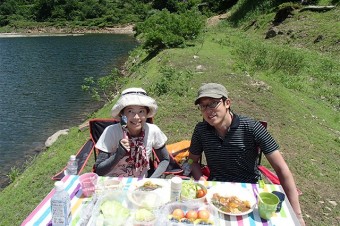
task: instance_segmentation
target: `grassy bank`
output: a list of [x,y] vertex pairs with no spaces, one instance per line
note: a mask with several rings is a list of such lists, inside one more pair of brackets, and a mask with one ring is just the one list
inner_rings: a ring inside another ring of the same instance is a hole
[[[158,101],[159,110],[154,120],[169,138],[169,143],[190,138],[195,124],[203,118],[193,103],[198,87],[204,82],[216,82],[224,84],[229,90],[232,101],[232,109],[237,113],[268,121],[270,131],[281,146],[281,150],[295,177],[298,186],[303,193],[300,198],[304,216],[308,225],[339,225],[340,205],[334,206],[334,201],[339,202],[340,142],[339,133],[340,129],[338,104],[339,97],[335,91],[339,90],[338,75],[340,67],[340,54],[335,51],[331,55],[314,50],[304,51],[286,43],[281,45],[273,44],[256,35],[250,35],[225,25],[208,28],[199,40],[196,46],[182,49],[172,49],[163,51],[147,63],[130,65],[134,72],[127,86],[142,86]],[[22,175],[0,193],[0,225],[19,225],[49,192],[53,186],[53,182],[50,178],[66,164],[70,154],[75,153],[90,135],[88,130],[80,131],[76,128],[72,128],[68,136],[61,136],[53,146],[37,157]],[[109,117],[111,103],[96,112],[92,117]],[[129,62],[140,62],[146,54],[136,49],[131,55]],[[90,162],[87,170],[88,172],[94,162]]]

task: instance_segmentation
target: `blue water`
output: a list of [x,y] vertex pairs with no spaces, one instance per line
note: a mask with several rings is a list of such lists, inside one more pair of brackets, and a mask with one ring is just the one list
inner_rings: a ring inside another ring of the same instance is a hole
[[133,37],[128,35],[97,34],[78,36],[21,37],[11,38],[0,38],[0,89],[1,93],[0,102],[0,178],[8,173],[10,166],[22,162],[25,156],[30,155],[37,149],[43,146],[47,138],[59,130],[78,125],[85,120],[88,115],[99,107],[90,96],[81,89],[81,85],[84,84],[84,78],[91,76],[97,78],[109,74],[114,67],[118,67],[126,60],[129,51],[136,47],[137,43]]

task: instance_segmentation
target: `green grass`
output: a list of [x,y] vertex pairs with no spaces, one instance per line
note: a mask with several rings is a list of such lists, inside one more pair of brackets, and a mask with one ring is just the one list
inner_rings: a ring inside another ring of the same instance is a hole
[[[224,84],[229,91],[232,102],[232,109],[237,113],[268,121],[268,129],[280,144],[282,152],[294,175],[297,184],[303,194],[300,198],[302,209],[307,225],[338,225],[340,213],[339,205],[333,206],[329,201],[339,202],[340,179],[340,146],[339,83],[340,53],[332,47],[329,53],[316,48],[311,48],[307,45],[301,49],[302,40],[287,42],[282,42],[281,39],[265,40],[261,31],[249,30],[245,33],[224,25],[213,28],[208,28],[196,45],[182,49],[172,49],[163,51],[148,62],[139,65],[146,55],[140,50],[133,51],[127,65],[132,65],[132,58],[137,60],[129,81],[126,87],[139,86],[147,90],[158,102],[159,110],[154,121],[167,135],[170,143],[190,138],[195,124],[202,119],[200,113],[193,104],[198,87],[204,82],[216,82]],[[47,194],[53,187],[52,176],[64,167],[70,155],[75,153],[89,137],[89,130],[80,131],[76,128],[71,128],[69,135],[60,137],[55,144],[32,160],[22,175],[13,175],[14,182],[0,192],[0,225],[19,225]],[[110,117],[111,102],[90,116],[104,118]],[[310,16],[314,17],[315,30],[318,30],[317,18],[319,14],[305,12],[305,21]],[[336,23],[321,20],[327,28],[332,23],[337,27],[339,22],[333,14]],[[85,171],[90,171],[93,163],[92,158]],[[167,92],[160,92],[162,87],[166,88]]]

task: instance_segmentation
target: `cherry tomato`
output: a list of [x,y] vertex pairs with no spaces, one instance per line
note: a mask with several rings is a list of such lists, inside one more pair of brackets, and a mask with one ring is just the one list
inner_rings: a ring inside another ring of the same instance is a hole
[[184,210],[179,209],[175,209],[172,213],[173,217],[178,218],[176,219],[180,219],[184,217],[185,215],[183,211]]
[[210,215],[209,211],[205,210],[199,210],[198,213],[198,218],[200,219],[204,219],[205,220],[209,219]]
[[204,197],[206,193],[205,192],[203,189],[199,189],[198,191],[197,189],[196,198],[200,198]]
[[186,213],[185,217],[192,220],[196,220],[198,216],[197,212],[194,210],[190,210]]

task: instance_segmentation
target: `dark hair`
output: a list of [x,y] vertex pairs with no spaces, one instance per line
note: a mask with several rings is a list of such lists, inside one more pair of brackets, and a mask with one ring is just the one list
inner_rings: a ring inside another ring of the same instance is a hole
[[[150,110],[150,108],[146,106],[143,106],[141,107],[145,107],[147,111],[147,114],[149,114]],[[124,109],[127,107],[129,106],[124,107],[120,112],[119,115],[122,116],[123,114]]]

